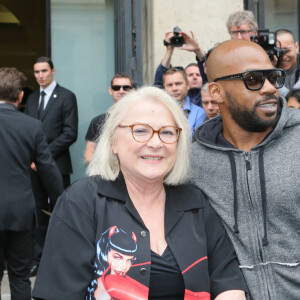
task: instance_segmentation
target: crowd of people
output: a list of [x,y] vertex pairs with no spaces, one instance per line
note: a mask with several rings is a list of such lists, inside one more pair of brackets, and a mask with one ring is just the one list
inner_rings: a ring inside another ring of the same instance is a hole
[[[33,72],[40,89],[29,95],[24,113],[17,109],[22,100],[26,77],[15,68],[0,68],[0,140],[3,148],[0,155],[2,194],[0,204],[0,280],[6,268],[9,276],[12,300],[46,299],[50,300],[71,299],[187,299],[247,300],[299,299],[300,291],[300,232],[299,213],[300,191],[296,180],[300,177],[300,149],[298,142],[300,123],[300,67],[299,46],[293,33],[285,28],[276,32],[277,43],[285,52],[280,60],[272,59],[262,47],[250,39],[258,33],[258,27],[252,11],[241,11],[230,14],[226,25],[231,39],[216,45],[205,53],[192,33],[179,32],[185,42],[180,48],[172,45],[173,32],[166,32],[164,39],[166,52],[156,71],[153,87],[137,87],[129,75],[120,72],[112,78],[108,92],[112,97],[112,105],[107,112],[92,118],[85,137],[86,143],[84,158],[89,176],[70,184],[72,166],[69,148],[77,139],[78,125],[78,113],[76,95],[54,80],[55,69],[50,57],[40,57],[33,63]],[[184,67],[171,65],[172,56],[176,48],[195,53],[195,61]],[[37,276],[32,294],[29,276]]]

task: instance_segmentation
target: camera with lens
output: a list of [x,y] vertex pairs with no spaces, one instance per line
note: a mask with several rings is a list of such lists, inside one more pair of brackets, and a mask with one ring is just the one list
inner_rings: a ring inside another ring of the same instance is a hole
[[174,47],[180,47],[184,45],[182,44],[185,44],[184,38],[181,36],[180,35],[181,30],[177,25],[173,30],[173,32],[174,36],[170,38],[170,44]]
[[277,65],[276,63],[277,68],[279,66],[286,51],[286,50],[276,46],[276,36],[274,32],[270,32],[269,29],[265,29],[261,30],[258,30],[258,34],[255,36],[251,35],[250,37],[251,41],[252,41],[260,45],[267,53],[271,61],[274,61],[274,56],[276,56],[277,60]]

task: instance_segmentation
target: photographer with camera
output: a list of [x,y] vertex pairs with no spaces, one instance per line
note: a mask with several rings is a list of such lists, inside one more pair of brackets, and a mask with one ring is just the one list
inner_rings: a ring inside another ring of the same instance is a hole
[[[197,69],[196,63],[188,65],[185,70],[187,74],[189,85],[189,95],[191,102],[202,107],[201,96],[201,86],[207,82],[207,78],[205,72],[205,67],[204,65],[206,57],[206,53],[200,46],[196,40],[192,31],[190,36],[186,33],[181,31],[179,27],[175,27],[173,32],[167,32],[165,35],[164,44],[166,47],[166,53],[156,71],[154,85],[157,86],[162,87],[162,76],[171,66],[171,59],[176,46],[179,50],[183,50],[195,53],[198,66]],[[250,36],[257,34],[258,25],[252,12],[246,10],[244,11],[238,11],[231,14],[228,18],[226,23],[228,31],[232,39],[239,39],[250,40]],[[198,79],[198,85],[195,84],[191,85],[191,79],[197,77]]]
[[[189,49],[189,45],[186,44],[187,42],[184,37],[187,35],[181,31],[179,27],[175,27],[173,32],[166,32],[165,35],[164,44],[166,47],[166,53],[156,71],[154,82],[154,85],[163,88],[163,82],[162,78],[164,73],[171,68],[171,60],[175,48],[182,50],[192,51]],[[188,95],[192,103],[202,107],[201,100],[201,94],[202,78],[197,64],[196,62],[190,64],[186,66],[185,71],[187,75],[188,83]],[[193,38],[194,38],[192,31],[191,33]]]
[[285,82],[284,87],[280,89],[280,96],[287,96],[288,92],[294,89],[300,88],[300,61],[299,46],[298,42],[296,42],[294,34],[289,30],[285,29],[281,29],[276,31],[276,38],[281,48],[286,50],[286,51],[279,65],[279,67],[286,71],[286,78]]

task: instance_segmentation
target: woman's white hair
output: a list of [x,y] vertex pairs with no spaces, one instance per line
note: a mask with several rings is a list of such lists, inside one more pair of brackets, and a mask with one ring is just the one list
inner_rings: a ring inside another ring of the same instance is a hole
[[177,159],[173,167],[165,179],[165,183],[169,185],[178,185],[184,183],[186,180],[189,167],[191,136],[191,129],[180,105],[170,96],[163,90],[154,87],[143,87],[135,91],[132,91],[115,104],[112,107],[100,134],[94,154],[87,170],[89,176],[99,175],[102,179],[114,181],[120,173],[120,166],[118,157],[113,153],[112,146],[115,142],[117,138],[118,126],[136,102],[153,101],[166,106],[171,113],[175,121],[176,125],[182,129],[178,142],[177,153]]

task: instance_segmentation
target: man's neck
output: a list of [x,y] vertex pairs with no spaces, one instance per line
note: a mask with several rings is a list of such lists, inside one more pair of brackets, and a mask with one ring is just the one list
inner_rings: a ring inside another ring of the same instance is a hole
[[51,90],[55,88],[56,84],[55,80],[51,80],[53,81],[48,85],[43,87],[41,85],[40,87],[40,91],[45,90],[43,91]]
[[224,119],[223,122],[223,134],[224,138],[238,149],[248,152],[251,149],[262,142],[265,138],[274,128],[272,127],[268,128],[266,131],[262,132],[250,132],[245,130],[238,125],[236,124],[230,124],[230,126],[227,125],[229,124],[224,123]]
[[181,107],[183,107],[186,101],[186,98],[182,98],[184,99],[177,100],[177,101]]
[[17,108],[19,104],[19,102],[13,102],[5,100],[0,100],[0,104],[7,104],[15,106]]

